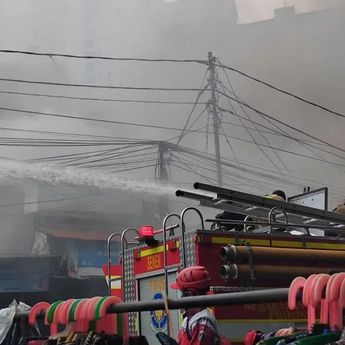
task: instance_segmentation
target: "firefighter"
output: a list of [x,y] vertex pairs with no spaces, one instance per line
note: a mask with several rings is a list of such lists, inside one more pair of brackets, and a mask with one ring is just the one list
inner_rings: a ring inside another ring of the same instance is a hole
[[338,204],[332,211],[333,212],[341,214],[344,214],[345,216],[345,200],[344,200]]
[[[244,228],[243,224],[231,224],[224,222],[220,221],[223,220],[235,220],[244,221],[246,217],[245,215],[233,212],[227,211],[225,211],[221,213],[216,215],[215,218],[220,220],[219,225],[220,229],[225,230],[233,230],[242,231]],[[282,201],[286,201],[286,194],[281,190],[276,190],[269,194],[263,196],[268,199]],[[250,231],[254,229],[254,227],[253,226],[249,226],[246,231]],[[250,221],[253,219],[247,219]]]
[[[179,345],[231,345],[228,340],[221,336],[219,327],[217,322],[210,310],[204,307],[197,308],[184,309],[184,319],[178,335],[178,341]],[[170,286],[174,289],[180,289],[182,297],[193,296],[200,296],[205,295],[209,292],[211,278],[205,267],[201,266],[191,266],[179,272],[176,282]]]
[[[244,220],[246,216],[238,213],[226,211],[223,211],[225,212],[220,213],[215,216],[216,219],[223,220],[235,220],[244,221]],[[225,230],[231,230],[242,231],[244,227],[243,224],[231,224],[224,222],[224,223],[220,221],[219,224],[220,229]]]
[[275,191],[268,195],[265,195],[264,197],[269,199],[281,201],[286,201],[286,195],[283,191],[279,190],[275,190]]
[[[338,204],[332,211],[333,212],[340,214],[345,215],[345,200],[344,200]],[[344,234],[340,233],[336,233],[331,231],[325,231],[326,236],[337,237],[344,237]]]

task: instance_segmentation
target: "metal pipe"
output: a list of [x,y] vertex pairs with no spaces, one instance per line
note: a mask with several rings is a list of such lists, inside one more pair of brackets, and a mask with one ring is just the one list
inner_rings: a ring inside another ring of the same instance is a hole
[[264,247],[254,246],[251,247],[251,253],[250,255],[246,246],[239,246],[229,245],[220,249],[220,258],[228,263],[245,264],[249,263],[249,256],[251,255],[255,264],[280,263],[284,262],[289,264],[293,263],[297,265],[310,266],[308,267],[329,265],[345,267],[345,251],[337,250],[319,250],[315,249],[289,248]]
[[[178,224],[176,224],[171,226],[165,229],[170,231],[170,236],[171,236],[175,235],[173,234],[173,230],[180,227],[180,225]],[[164,229],[159,229],[154,231],[154,235],[158,234],[163,233]]]
[[[108,293],[110,297],[111,295],[111,258],[111,250],[110,246],[112,238],[116,236],[119,236],[121,239],[121,234],[117,233],[113,233],[108,237],[107,242],[107,251],[108,269]],[[122,276],[122,273],[121,274]]]
[[[338,222],[345,225],[345,215],[333,212],[321,210],[311,207],[299,205],[283,201],[269,199],[262,197],[229,189],[219,187],[212,185],[197,182],[193,184],[194,188],[217,194],[218,199],[226,199],[227,201],[266,208],[270,208],[275,206],[279,206],[283,208],[286,212],[319,219],[323,219],[330,222]],[[182,195],[183,191],[179,191],[179,195]]]
[[317,225],[305,224],[284,223],[280,222],[274,222],[276,223],[259,221],[258,222],[254,221],[245,221],[226,219],[209,219],[209,218],[204,221],[207,222],[217,223],[232,224],[236,224],[266,226],[280,226],[295,228],[309,228],[311,227],[317,229],[329,230],[333,231],[337,233],[344,233],[345,227],[345,225],[340,225],[336,227],[326,226]]
[[[268,222],[276,222],[276,218],[274,214],[275,211],[278,211],[284,215],[285,221],[285,229],[288,223],[288,218],[287,213],[280,207],[276,206],[271,208],[268,214]],[[271,227],[271,232],[273,229],[273,227]]]
[[[315,273],[328,273],[330,274],[344,271],[345,268],[336,267],[338,268],[330,267],[313,267],[272,265],[256,265],[253,267],[255,276],[255,285],[259,284],[258,281],[267,283],[272,282],[276,284],[289,284],[291,280],[298,276],[302,276],[307,277]],[[248,265],[241,265],[232,264],[220,266],[220,277],[225,280],[235,280],[237,285],[250,279],[252,272],[252,268]]]
[[[168,298],[168,289],[169,291],[168,282],[168,270],[167,265],[168,267],[167,248],[167,235],[166,233],[168,229],[166,228],[167,220],[172,217],[177,217],[180,221],[180,217],[178,214],[172,213],[166,216],[163,221],[163,256],[164,270],[164,274],[165,294],[166,298]],[[170,335],[170,329],[169,325],[170,319],[168,315],[168,319],[167,321],[168,325],[167,330],[167,334]]]
[[[241,292],[226,293],[210,295],[194,296],[175,299],[167,299],[167,304],[169,309],[182,309],[194,307],[205,307],[229,305],[258,304],[272,302],[282,302],[287,301],[289,289],[287,288],[277,288],[279,289],[256,290]],[[136,312],[156,310],[165,310],[165,302],[162,300],[151,300],[149,301],[140,301],[120,303],[109,306],[108,313],[119,313]],[[28,312],[16,314],[16,317],[28,316]],[[300,295],[297,297],[300,299]]]
[[201,213],[197,208],[193,207],[186,207],[181,213],[180,219],[181,221],[181,231],[182,249],[182,260],[183,268],[187,267],[186,262],[185,243],[185,228],[184,215],[185,215],[187,211],[192,210],[196,211],[200,218],[202,227],[202,230],[204,230],[204,222],[203,217]]
[[134,231],[139,238],[139,234],[137,230],[133,228],[126,228],[121,234],[121,245],[122,265],[122,269],[121,284],[122,298],[124,302],[126,300],[125,291],[125,270],[124,259],[125,249],[124,245],[126,242],[126,250],[128,246],[128,242],[126,238],[125,237],[126,234],[131,231]]
[[[252,218],[250,217],[252,216],[248,215],[244,218],[244,222],[247,222],[249,218],[250,219]],[[247,232],[248,231],[247,226],[247,224],[244,224],[243,229],[244,232]]]
[[165,293],[168,298],[168,272],[167,265],[168,267],[167,248],[167,237],[166,233],[168,229],[166,228],[167,220],[172,217],[177,217],[180,221],[180,217],[178,214],[172,213],[166,216],[163,221],[163,260],[164,268],[165,288]]

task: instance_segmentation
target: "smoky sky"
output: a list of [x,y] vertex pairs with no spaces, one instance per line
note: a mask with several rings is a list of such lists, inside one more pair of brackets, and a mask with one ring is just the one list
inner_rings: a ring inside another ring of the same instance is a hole
[[[225,64],[340,112],[345,113],[344,87],[345,73],[343,66],[345,51],[342,43],[345,26],[345,13],[340,1],[261,1],[259,7],[256,1],[228,0],[184,0],[176,1],[154,0],[109,0],[59,1],[33,0],[13,1],[7,0],[0,3],[1,48],[42,52],[125,57],[194,59],[206,59],[210,50]],[[340,157],[345,154],[286,128],[286,132],[298,139],[294,140],[271,134],[261,135],[251,123],[249,130],[242,127],[241,121],[227,113],[223,113],[224,129],[229,138],[221,137],[221,156],[251,167],[258,166],[264,169],[281,171],[282,182],[258,181],[254,174],[251,181],[241,181],[241,176],[248,176],[240,169],[232,170],[235,174],[224,179],[227,186],[256,194],[269,193],[281,184],[288,194],[298,194],[306,184],[314,188],[331,186],[330,200],[333,205],[345,196],[343,159],[330,154],[336,152]],[[177,128],[173,130],[99,123],[16,113],[3,110],[0,114],[1,127],[76,133],[139,139],[166,140],[179,136],[193,105],[176,105],[82,101],[0,94],[2,107],[79,116]],[[200,88],[208,68],[204,64],[123,62],[26,56],[0,53],[0,74],[2,78],[54,81],[64,83],[98,84],[146,87]],[[344,119],[302,103],[233,73],[227,74],[238,95],[249,104],[295,127],[343,149]],[[194,102],[198,94],[191,92],[146,91],[69,88],[6,82],[1,81],[0,90],[75,96],[75,97],[145,99]],[[53,155],[83,152],[86,148],[2,146],[1,156],[14,159],[25,160]],[[194,128],[203,127],[200,133],[187,134],[180,144],[214,155],[213,136],[206,133],[207,122],[212,124],[212,117],[205,112],[196,123]],[[189,186],[200,177],[195,174],[171,167],[171,182],[178,186]],[[145,170],[123,173],[126,177],[151,179],[155,170],[151,167]],[[46,139],[47,134],[10,132],[2,128],[1,135]],[[275,129],[270,123],[254,114],[250,114],[252,120]],[[202,112],[204,105],[200,104],[195,110],[192,121]],[[313,141],[314,148],[299,143],[301,139]],[[54,193],[51,189],[41,197],[51,198]],[[199,99],[204,104],[209,100],[209,93]],[[218,77],[226,84],[227,80],[221,70]],[[224,99],[219,102],[225,108],[229,106]],[[278,154],[270,146],[282,149]],[[257,143],[264,145],[264,150],[258,149]],[[320,154],[319,148],[331,151]],[[101,201],[93,202],[99,209]],[[324,159],[337,165],[324,163]],[[237,113],[242,110],[235,104]],[[68,196],[68,189],[62,193]]]

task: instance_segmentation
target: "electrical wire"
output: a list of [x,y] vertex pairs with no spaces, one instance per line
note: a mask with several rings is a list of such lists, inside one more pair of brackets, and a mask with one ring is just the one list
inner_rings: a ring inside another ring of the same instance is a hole
[[144,168],[153,167],[157,165],[155,164],[148,164],[150,165],[146,165],[133,168],[118,170],[113,170],[110,172],[114,173],[117,173],[130,171],[144,169]]
[[[329,161],[325,160],[322,156],[314,152],[314,150],[310,149],[310,146],[318,149],[319,150],[341,158],[344,159],[344,157],[338,155],[331,152],[327,150],[316,147],[313,145],[304,143],[300,140],[291,136],[285,131],[272,122],[270,119],[264,118],[268,122],[275,127],[285,135],[290,138],[290,139],[295,141],[314,155],[320,158],[320,160],[326,163],[329,163]],[[233,93],[237,100],[243,103],[243,104],[247,104],[243,100]],[[345,172],[338,167],[340,166],[335,166],[340,172],[344,173]],[[262,117],[261,113],[256,111],[257,114],[261,117]],[[241,103],[239,105],[242,107]],[[224,72],[226,75],[225,71]]]
[[216,180],[210,177],[199,173],[191,168],[188,164],[183,163],[179,160],[180,159],[176,157],[174,158],[182,164],[183,165],[179,165],[175,162],[171,162],[171,165],[182,170],[193,173],[198,176],[204,179],[210,183],[214,184],[217,183]]
[[[254,143],[255,143],[257,147],[263,154],[272,164],[275,167],[279,173],[283,173],[282,172],[279,167],[273,160],[265,151],[262,147],[256,140],[252,134],[246,127],[243,122],[241,118],[239,118],[241,123],[244,127]],[[235,110],[230,102],[229,103],[229,105],[233,108],[234,112]],[[224,134],[225,136],[225,132],[224,130]],[[220,107],[219,110],[221,111]]]
[[270,88],[283,94],[287,95],[305,103],[323,110],[334,115],[344,118],[345,116],[344,114],[337,112],[326,107],[311,101],[292,93],[277,87],[269,83],[254,77],[237,69],[223,64],[219,62],[219,63],[214,65],[219,67],[224,68],[237,73],[247,78],[266,86]]
[[[316,141],[310,141],[296,138],[290,135],[285,131],[280,128],[271,121],[267,119],[263,118],[278,129],[280,129],[276,131],[272,130],[272,132],[267,132],[267,133],[280,136],[285,137],[296,142],[302,146],[308,149],[306,146],[312,147],[338,158],[345,159],[345,157],[335,153],[316,146],[311,144],[313,143],[322,145],[326,145],[325,144],[314,142]],[[228,109],[223,108],[219,107],[223,112],[227,112],[237,117],[238,117],[255,124],[264,128],[270,129],[270,128],[252,120],[247,119]],[[232,125],[237,125],[230,122],[225,121],[221,121],[225,124]],[[255,130],[255,129],[246,127],[249,129],[251,129]],[[306,145],[305,147],[304,144]]]
[[0,204],[0,207],[9,207],[26,205],[35,204],[49,203],[56,202],[67,201],[79,199],[83,199],[95,196],[96,195],[101,194],[99,193],[95,194],[90,194],[78,197],[64,198],[59,199],[41,200],[25,202],[20,203],[4,204]]
[[61,132],[53,131],[33,130],[25,129],[6,127],[0,127],[0,130],[9,131],[20,132],[24,132],[42,134],[46,134],[57,135],[55,134],[66,136],[77,136],[95,138],[117,139],[119,137],[109,136],[96,135],[88,134],[75,133]]
[[201,96],[204,92],[208,86],[208,84],[206,84],[206,85],[203,89],[202,87],[202,91],[199,92],[197,96],[194,104],[188,116],[184,126],[181,131],[181,133],[177,141],[177,143],[178,145],[181,141],[184,135],[186,129],[188,125],[190,119],[195,109],[198,104],[198,102]]
[[[155,162],[155,158],[150,158],[152,159],[147,159],[131,161],[118,162],[98,164],[94,164],[86,165],[87,168],[98,168],[102,167],[102,168],[106,167],[110,167],[122,165],[131,165],[139,163]],[[73,164],[70,166],[74,166]]]
[[[50,117],[65,118],[78,120],[82,120],[95,122],[110,123],[124,125],[141,127],[161,129],[168,130],[181,131],[181,128],[163,126],[153,125],[149,125],[141,123],[132,123],[121,121],[110,120],[102,119],[89,118],[80,116],[73,116],[65,114],[51,113],[42,112],[20,109],[0,107],[0,110],[22,113],[27,114],[37,115]],[[197,130],[187,130],[190,132],[202,133],[204,133]]]
[[[222,70],[231,89],[232,93],[237,100],[241,100],[237,95],[235,92],[229,77],[224,68],[222,66]],[[273,152],[280,162],[289,173],[290,173],[290,171],[286,164],[283,161],[276,151],[272,149]],[[258,132],[269,146],[272,146],[268,139],[267,139],[265,135],[262,134],[260,130],[259,131],[255,124],[254,123],[254,127],[258,130]],[[249,120],[251,119],[244,106],[238,103],[239,106],[242,111]],[[253,139],[254,141],[254,137],[248,129],[247,131]],[[227,99],[228,103],[232,106],[232,105],[229,99]],[[280,171],[279,167],[273,162],[274,164],[278,169],[278,171]],[[242,121],[240,120],[243,125],[244,125]],[[219,64],[220,62],[218,58]],[[234,107],[233,110],[235,111]]]
[[237,100],[234,98],[221,91],[217,90],[215,91],[220,94],[239,103],[252,110],[266,118],[270,119],[295,131],[315,140],[340,151],[345,152],[345,149],[339,147],[317,137],[297,128],[286,123],[278,119],[274,118],[274,117],[255,108],[241,101]]
[[[132,146],[137,147],[137,145],[127,145],[129,146],[124,146],[120,148],[114,149],[114,148],[109,150],[109,152],[102,152],[94,154],[88,155],[87,154],[81,157],[72,158],[68,159],[65,158],[63,163],[61,164],[70,166],[75,165],[79,165],[86,164],[89,162],[91,163],[100,161],[104,161],[108,159],[110,159],[117,155],[117,156],[121,156],[121,153],[118,153],[118,151],[125,149],[129,147],[131,148],[134,147]],[[100,157],[101,155],[102,157],[97,159],[93,159],[92,161],[83,162],[72,164],[70,163],[81,161],[85,161],[83,160],[96,157]],[[123,151],[122,155],[127,155],[132,153],[134,151],[128,150],[124,152]]]
[[232,152],[232,155],[235,160],[236,161],[237,161],[237,157],[235,153],[234,149],[230,141],[229,140],[228,136],[226,134],[221,122],[219,120],[219,127],[220,127],[226,141],[229,147],[231,152]]
[[[244,177],[243,173],[244,173],[242,169],[241,168],[242,163],[239,162],[241,161],[235,161],[236,163],[235,169],[240,171],[241,175],[237,174],[232,171],[227,170],[224,166],[227,166],[227,163],[229,160],[223,158],[221,162],[222,162],[222,172],[229,176],[233,178],[235,177],[236,178],[243,183],[244,183],[253,187],[256,185],[254,184],[263,183],[260,180],[248,177]],[[180,152],[181,155],[186,155],[186,156],[189,161],[192,159],[196,160],[200,162],[204,165],[206,164],[212,168],[214,169],[214,162],[211,163],[209,159],[206,157],[199,157],[197,154],[193,152],[193,154]],[[243,165],[248,166],[248,163]],[[194,158],[198,156],[198,159]],[[270,172],[276,172],[270,170]],[[253,172],[252,175],[254,174]],[[245,181],[247,182],[242,182]]]
[[[115,161],[110,163],[100,163],[111,159],[116,160],[113,158],[108,158],[110,159],[104,158],[106,159],[102,159],[91,161],[79,163],[71,164],[68,163],[68,166],[79,166],[83,165],[89,168],[98,167],[106,167],[115,165],[119,164],[129,164],[141,162],[154,161],[154,157],[149,160],[145,160],[125,161],[119,162]],[[151,152],[149,153],[143,153],[135,155],[131,155],[130,157],[126,157],[127,159],[137,157],[142,157],[147,156],[149,155],[153,157],[153,153]],[[115,158],[118,159],[120,158]]]
[[[148,100],[131,99],[107,98],[80,97],[74,96],[57,95],[38,93],[19,92],[15,91],[6,91],[0,90],[0,94],[18,95],[38,97],[54,98],[58,99],[79,100],[95,101],[108,102],[131,103],[155,104],[181,105],[191,105],[195,102],[179,101],[170,101]],[[199,102],[199,104],[206,104],[206,102]]]
[[146,62],[166,62],[189,63],[194,63],[207,64],[209,60],[195,59],[173,59],[169,58],[163,59],[164,58],[158,59],[142,58],[122,57],[100,56],[85,55],[69,54],[58,53],[44,52],[39,52],[20,50],[0,49],[0,53],[17,54],[29,55],[34,56],[43,56],[51,58],[56,57],[68,58],[79,59],[96,59],[100,60],[121,61]]
[[68,87],[94,88],[101,89],[111,89],[126,90],[149,91],[183,91],[200,92],[202,89],[194,88],[184,88],[162,87],[144,87],[128,86],[106,85],[83,84],[73,83],[66,83],[47,81],[39,81],[23,79],[4,78],[0,78],[0,81],[31,84],[44,85],[48,85]]
[[98,155],[104,153],[115,150],[112,147],[111,149],[107,149],[95,150],[85,152],[69,154],[60,155],[48,156],[49,157],[35,158],[26,160],[26,162],[34,162],[51,161],[55,161],[68,159],[72,157],[74,157],[86,155],[92,153],[94,153]]

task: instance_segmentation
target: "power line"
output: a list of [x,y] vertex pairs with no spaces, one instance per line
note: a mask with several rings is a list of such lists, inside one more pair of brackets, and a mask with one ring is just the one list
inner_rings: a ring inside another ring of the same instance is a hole
[[184,133],[186,129],[190,119],[198,103],[200,98],[209,85],[208,81],[204,87],[201,86],[204,84],[206,78],[207,72],[207,70],[206,70],[203,77],[200,87],[203,90],[198,93],[198,94],[191,110],[185,122],[185,124],[183,128],[177,141],[177,144],[179,144],[183,138],[184,137]]
[[[125,138],[110,136],[97,135],[89,134],[75,133],[61,132],[53,131],[33,130],[7,127],[0,127],[0,130],[12,131],[19,132],[25,132],[43,134],[55,134],[67,136],[77,136],[95,138],[117,139],[122,139],[124,140],[129,138]],[[130,139],[133,140],[135,139]]]
[[150,91],[189,91],[198,92],[202,89],[194,88],[184,88],[162,87],[142,87],[128,86],[106,85],[83,84],[73,83],[63,83],[47,81],[39,81],[22,79],[4,78],[0,78],[0,81],[20,83],[24,83],[42,85],[51,85],[55,86],[74,87],[91,88],[106,89],[112,89],[127,90]]
[[[252,141],[233,136],[227,135],[226,134],[227,137],[244,142],[245,142],[258,145],[263,147],[270,148],[273,150],[275,150],[306,158],[318,161],[325,163],[330,164],[336,167],[345,167],[343,164],[329,161],[323,158],[318,158],[302,154],[297,152],[291,151],[276,147],[274,147],[271,145],[260,144]],[[344,157],[338,156],[340,158],[344,159]],[[227,111],[229,110],[224,110]]]
[[58,199],[42,200],[26,202],[19,203],[5,204],[0,204],[0,207],[9,207],[26,205],[35,204],[46,203],[57,202],[74,200],[78,199],[82,199],[92,197],[101,193],[97,193],[95,194],[91,194],[78,197],[64,198]]
[[[115,98],[117,99],[109,98],[103,98],[83,97],[71,96],[57,95],[38,93],[21,92],[13,91],[8,91],[0,90],[0,94],[20,95],[27,96],[41,97],[61,99],[80,100],[108,102],[131,103],[155,104],[183,105],[191,105],[195,102],[173,101],[169,101],[149,100],[127,99],[123,99]],[[206,104],[206,102],[199,102],[199,104]]]
[[[18,141],[16,142],[12,140],[2,141],[0,136],[0,146],[36,146],[40,147],[55,146],[104,146],[122,145],[130,143],[128,147],[142,145],[148,145],[157,144],[157,141],[127,141],[123,142],[105,141],[93,141],[71,140],[62,140],[64,141],[41,139],[32,139],[20,138],[4,138],[7,139],[13,139]],[[315,160],[322,161],[326,163],[331,164],[335,166],[343,166],[343,165],[322,159],[322,160],[290,151],[274,147],[270,145],[265,145],[254,142],[240,138],[232,136],[226,135],[224,131],[223,136],[246,142],[255,144],[260,147],[265,147],[280,151]],[[178,128],[164,127],[158,126],[154,126],[154,128],[160,127],[158,128],[181,130]],[[65,157],[70,159],[72,155],[64,155],[62,156],[54,156],[53,159],[55,158]],[[81,154],[74,154],[79,156],[77,160],[81,159],[85,159],[87,157],[80,157]],[[196,130],[187,130],[193,132],[193,131],[197,132],[206,133]],[[219,108],[224,111],[232,112],[226,109]],[[51,157],[43,159],[52,159]],[[130,152],[126,152],[123,154],[127,154]],[[140,125],[138,124],[131,124],[134,125]],[[123,149],[124,147],[118,148]],[[100,121],[102,120],[94,119]],[[150,125],[145,125],[151,127]],[[100,152],[103,154],[103,151]]]
[[145,165],[137,167],[125,169],[119,170],[113,170],[110,172],[114,173],[127,172],[127,171],[138,170],[150,167],[153,167],[157,165],[155,164],[148,164],[150,165]]
[[[316,149],[343,160],[345,159],[345,157],[311,144],[311,141],[300,140],[289,135],[284,131],[282,132],[284,133],[276,132],[272,132],[264,131],[267,133],[271,134],[280,135],[287,138],[297,142],[299,144],[306,149],[311,152],[311,153],[321,158],[317,160],[319,160],[330,164],[337,164],[337,163],[326,161],[322,156],[318,155],[310,149],[309,148],[308,146],[312,147]],[[223,112],[227,112],[233,115],[238,116],[240,116],[230,110],[226,109],[220,108]],[[223,123],[231,125],[237,125],[235,124],[224,121],[223,122]],[[311,159],[314,159],[314,157],[308,156],[304,156]],[[245,140],[240,138],[234,137],[235,139],[240,140]],[[264,126],[257,123],[259,126],[263,126],[265,128],[270,128],[265,126]],[[275,148],[271,149],[281,150],[283,149]],[[294,154],[294,152],[289,151],[288,153]],[[251,121],[252,123],[251,119],[246,121]],[[249,127],[248,129],[254,129]],[[274,125],[273,122],[272,125]]]
[[[262,147],[263,146],[260,146],[251,132],[247,129],[242,120],[241,117],[238,117],[241,123],[244,127],[251,138],[256,145],[257,147],[263,154],[272,164],[277,170],[280,173],[282,173],[281,169],[279,167],[274,161]],[[229,104],[232,108],[235,112],[235,110],[228,98],[227,100]],[[220,109],[219,106],[218,108]],[[225,131],[224,134],[225,136]]]
[[305,103],[323,110],[337,116],[345,118],[344,114],[334,111],[326,107],[311,101],[292,93],[277,87],[269,83],[252,76],[249,75],[237,69],[223,64],[218,60],[220,64],[215,64],[215,65],[229,70],[237,73],[247,78],[266,86],[279,92],[287,95]]
[[43,56],[52,58],[55,57],[69,58],[78,59],[97,59],[101,60],[120,61],[146,62],[165,62],[188,63],[194,63],[207,64],[207,60],[195,59],[168,59],[170,58],[162,59],[139,58],[123,57],[97,56],[87,55],[68,54],[58,53],[37,52],[29,51],[18,50],[0,49],[0,53],[17,54],[29,55],[34,56]]
[[345,152],[345,149],[343,149],[326,141],[325,141],[297,128],[286,123],[273,117],[273,116],[267,114],[241,101],[237,100],[234,98],[221,91],[217,90],[215,91],[219,93],[222,95],[239,103],[261,115],[272,120],[285,126],[304,135],[320,142],[343,152]]
[[[231,89],[232,93],[236,99],[241,100],[236,94],[229,77],[224,68],[222,66],[222,70]],[[277,153],[277,152],[272,149],[273,152],[278,159],[288,172],[290,172],[289,168],[286,165],[281,158]],[[269,146],[273,146],[271,144],[264,134],[259,130],[255,124],[254,123],[254,127],[258,130],[258,132]],[[238,103],[238,104],[240,108],[249,120],[251,120],[251,118],[244,107],[244,106]],[[268,154],[267,156],[266,152],[262,151],[276,167],[281,173],[279,166],[275,164],[275,163]],[[251,138],[255,141],[256,141],[249,130],[247,128],[248,134],[253,137]],[[228,103],[230,104],[234,111],[235,111],[234,107],[232,107],[232,105],[229,99],[227,99]],[[244,125],[244,124],[240,118],[240,122]],[[224,87],[222,83],[221,84],[222,88]]]
[[[123,125],[143,127],[160,129],[169,130],[181,131],[181,128],[163,126],[155,125],[150,125],[139,123],[132,123],[121,121],[101,119],[90,118],[78,116],[73,116],[65,114],[51,113],[42,112],[20,109],[0,107],[0,110],[15,112],[27,114],[38,115],[50,117],[66,118],[71,119],[89,121],[106,123],[110,123]],[[205,133],[198,130],[187,130],[185,131],[199,133]]]
[[98,155],[106,153],[115,150],[112,148],[110,149],[106,149],[96,150],[78,153],[61,155],[49,156],[47,157],[37,158],[26,160],[28,162],[36,162],[49,161],[53,161],[71,159],[71,157],[76,157],[85,155],[93,153],[97,153]]
[[[5,130],[19,132],[24,132],[35,133],[42,134],[40,133],[49,134],[55,134],[67,136],[77,136],[84,137],[97,138],[116,139],[134,143],[152,143],[156,142],[154,140],[140,139],[132,139],[128,138],[111,136],[99,135],[76,133],[61,132],[53,131],[33,130],[17,128],[5,127],[0,127],[0,130]],[[175,136],[164,140],[166,141],[170,141],[175,139],[179,136]],[[201,131],[202,128],[197,129]]]
[[[135,157],[141,157],[149,155],[153,156],[154,154],[153,152],[143,153],[133,155],[133,153],[148,150],[153,148],[149,147],[147,148],[143,148],[126,152],[125,152],[121,154],[110,156],[89,161],[70,164],[69,164],[77,159],[72,160],[62,163],[64,164],[68,164],[69,167],[70,166],[80,166],[82,165],[90,167],[103,166],[107,166],[107,164],[103,163],[103,165],[90,165],[90,164],[99,162],[112,161],[117,160],[122,158],[118,158],[126,155],[128,156],[124,158],[129,159]],[[116,162],[110,164],[108,165],[121,164],[126,164],[127,160],[126,162],[122,161],[125,163],[120,163]],[[84,159],[91,158],[92,156],[88,157],[81,158]],[[137,159],[135,162],[139,162]],[[131,155],[128,157],[129,153]]]
[[157,160],[153,157],[149,159],[147,159],[131,161],[116,162],[110,163],[97,164],[87,165],[88,168],[96,168],[103,167],[101,168],[113,166],[127,165],[129,166],[134,164],[151,162],[155,162]]
[[[287,138],[296,142],[302,146],[308,149],[307,145],[308,146],[315,148],[321,151],[342,159],[345,159],[345,157],[339,155],[333,152],[324,149],[319,147],[311,144],[318,144],[324,146],[329,146],[327,142],[325,143],[321,143],[314,140],[313,141],[304,139],[299,139],[292,136],[285,131],[279,127],[272,121],[264,117],[259,113],[257,114],[270,123],[273,126],[277,128],[277,131],[271,128],[261,124],[248,118],[243,117],[236,113],[228,109],[224,109],[220,107],[218,108],[224,112],[227,112],[241,119],[248,121],[254,125],[260,126],[260,127],[268,129],[270,131],[260,131],[270,134],[282,136]],[[225,121],[222,121],[223,123],[234,126],[240,126],[240,125]],[[246,128],[254,130],[258,130],[259,129],[247,127]],[[242,99],[237,96],[237,99],[245,103]],[[315,154],[312,150],[308,150]]]
[[[325,149],[318,147],[307,142],[306,143],[302,140],[295,138],[290,135],[284,130],[278,126],[273,122],[274,120],[269,119],[263,116],[260,111],[254,109],[253,107],[253,111],[257,113],[259,116],[263,118],[273,126],[277,128],[281,133],[281,135],[283,135],[289,138],[290,139],[295,141],[304,148],[306,149],[314,155],[320,158],[322,162],[329,163],[329,161],[326,161],[320,154],[314,153],[316,152],[309,147],[311,147],[315,148],[320,151],[327,153],[334,156],[338,158],[344,159],[345,158],[333,152],[331,152]],[[242,104],[245,105],[249,105],[245,102],[233,92],[229,90],[236,98],[241,108],[242,108]],[[343,169],[342,171],[338,166],[335,167],[343,173]],[[323,144],[329,146],[330,144],[326,142]],[[239,117],[239,115],[232,113],[238,117]],[[226,72],[224,69],[224,73],[226,74]],[[229,111],[227,111],[231,113],[233,112]]]

